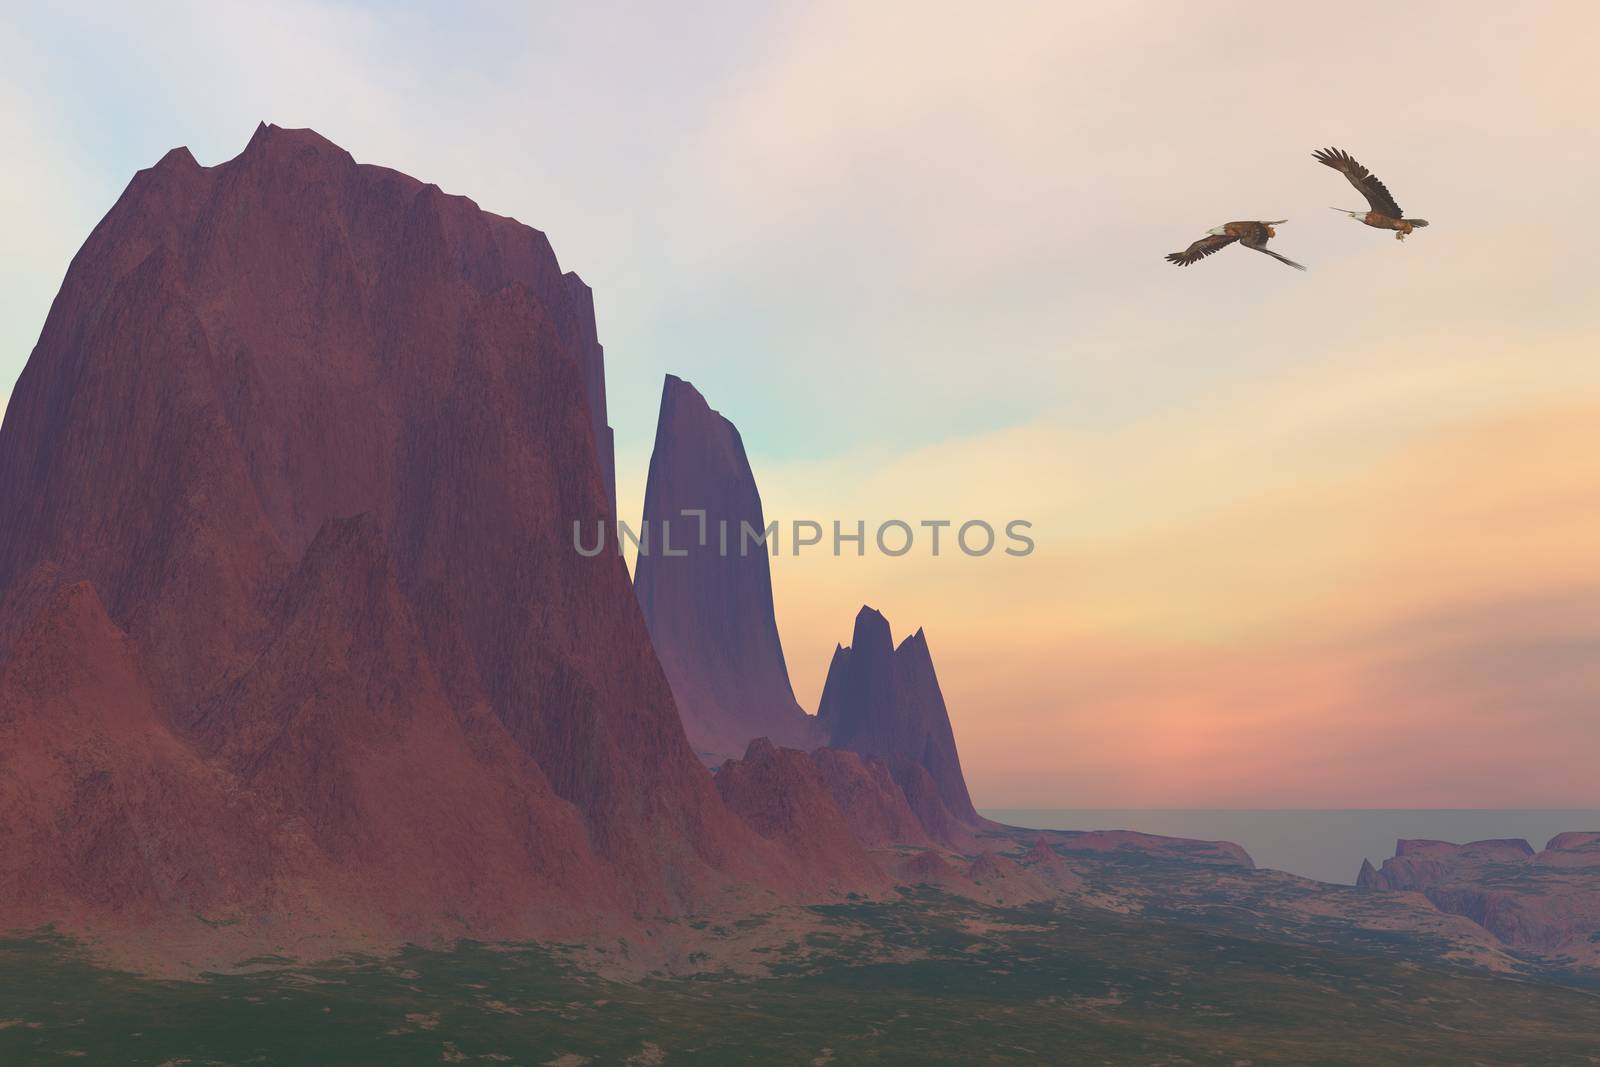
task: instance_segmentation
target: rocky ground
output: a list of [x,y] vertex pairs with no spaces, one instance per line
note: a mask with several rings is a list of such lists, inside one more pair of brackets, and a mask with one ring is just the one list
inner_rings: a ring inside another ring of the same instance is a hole
[[626,981],[585,971],[571,960],[595,949],[462,944],[447,953],[411,949],[396,956],[299,967],[282,960],[257,960],[253,971],[190,982],[155,981],[97,968],[60,940],[40,939],[0,943],[0,1060],[10,1063],[81,1061],[123,1064],[562,1064],[1099,1064],[1599,1064],[1600,998],[1553,982],[1511,978],[1443,960],[1440,946],[1360,933],[1289,943],[1241,933],[1215,915],[1163,919],[1054,904],[990,906],[924,887],[892,903],[850,903],[699,930],[712,960],[764,960],[762,978],[733,965],[675,979],[661,972]]
[[1506,944],[1476,921],[1441,911],[1420,892],[1333,886],[1253,867],[1234,846],[1123,834],[1078,834],[996,829],[983,834],[977,855],[909,849],[878,851],[875,858],[904,875],[887,894],[808,908],[748,899],[722,913],[648,920],[610,941],[415,948],[315,963],[274,955],[175,982],[107,968],[88,946],[43,934],[0,944],[0,1062],[50,1062],[64,1055],[117,1064],[370,1063],[651,1064],[785,1063],[1516,1064],[1600,1064],[1600,980],[1591,972]]

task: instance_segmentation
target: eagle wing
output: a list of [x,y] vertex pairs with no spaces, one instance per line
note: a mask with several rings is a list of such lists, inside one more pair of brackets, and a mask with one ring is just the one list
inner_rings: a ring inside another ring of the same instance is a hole
[[1192,243],[1186,250],[1169,254],[1164,258],[1171,263],[1186,266],[1196,262],[1218,251],[1235,241],[1235,237],[1223,235],[1209,235]]
[[1349,181],[1367,200],[1372,210],[1390,218],[1403,218],[1403,212],[1383,183],[1363,166],[1342,149],[1330,148],[1316,151],[1313,156],[1321,163],[1342,172]]

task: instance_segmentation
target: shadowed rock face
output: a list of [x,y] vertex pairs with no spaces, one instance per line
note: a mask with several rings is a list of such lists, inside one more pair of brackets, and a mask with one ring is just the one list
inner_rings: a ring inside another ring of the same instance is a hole
[[1489,840],[1460,844],[1422,840],[1400,840],[1395,855],[1376,869],[1364,860],[1357,884],[1366,890],[1420,890],[1439,910],[1473,919],[1507,945],[1547,953],[1560,951],[1577,962],[1600,963],[1600,833],[1572,832],[1557,835],[1538,853],[1524,840]]
[[821,700],[818,717],[829,736],[831,746],[885,759],[911,804],[932,836],[947,841],[986,823],[975,812],[964,781],[951,725],[924,634],[920,630],[895,648],[887,620],[873,608],[863,607],[857,617],[851,646],[836,648]]
[[[282,911],[303,914],[306,900],[356,892],[361,911],[404,931],[420,910],[473,916],[467,896],[532,931],[549,925],[558,899],[641,910],[679,910],[735,881],[762,883],[771,850],[724,809],[686,740],[622,563],[613,553],[586,560],[572,545],[573,522],[590,527],[614,514],[601,359],[587,286],[562,270],[542,233],[391,170],[361,164],[315,133],[261,126],[238,158],[204,169],[182,148],[139,173],[75,258],[0,427],[0,663],[11,662],[0,699],[12,737],[0,761],[100,775],[81,783],[86,835],[118,818],[130,868],[61,872],[65,911],[135,879],[183,915],[185,895],[242,908],[271,895]],[[104,722],[86,713],[54,733],[23,720],[93,703],[100,671],[122,672],[112,716],[137,719],[161,756],[126,770]],[[213,797],[244,795],[294,847],[265,844]],[[13,826],[35,826],[51,810],[9,791],[0,800]],[[157,825],[194,805],[214,808],[181,842]],[[446,843],[470,825],[488,834],[476,857]],[[19,636],[53,626],[59,639],[49,652]],[[370,864],[358,893],[332,872]],[[196,876],[214,854],[225,858],[212,881]],[[37,589],[77,589],[64,603]]]
[[776,624],[767,548],[742,540],[746,526],[758,536],[766,529],[761,501],[737,428],[714,410],[691,384],[668,374],[665,380],[642,520],[650,538],[648,553],[641,549],[636,568],[635,591],[655,647],[671,685],[690,743],[711,763],[742,754],[752,738],[767,737],[779,745],[806,748],[822,741],[816,722],[795,701]]
[[616,485],[614,432],[608,424],[603,347],[598,339],[592,289],[575,273],[568,272],[563,279],[575,310],[576,352],[584,388],[589,404],[597,458],[608,493],[612,516],[616,515]]

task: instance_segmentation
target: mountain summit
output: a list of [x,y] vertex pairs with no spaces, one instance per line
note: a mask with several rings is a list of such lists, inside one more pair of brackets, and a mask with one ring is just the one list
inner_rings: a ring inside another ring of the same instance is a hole
[[634,587],[655,647],[668,678],[691,743],[709,764],[744,755],[750,740],[764,736],[779,745],[806,748],[821,741],[816,719],[802,711],[794,695],[776,623],[767,546],[745,539],[746,528],[758,536],[766,529],[761,500],[738,428],[712,408],[692,384],[669,374],[665,379],[643,510],[643,528],[650,540],[638,556]]
[[851,645],[836,647],[824,687],[817,717],[828,732],[830,746],[888,760],[897,781],[935,838],[946,838],[985,823],[974,809],[963,776],[948,712],[934,669],[925,634],[920,630],[895,647],[888,620],[874,608],[864,606],[856,617]]
[[164,919],[180,934],[226,918],[238,932],[269,921],[272,938],[301,926],[400,937],[549,934],[595,914],[681,912],[736,886],[774,882],[775,850],[727,811],[687,742],[621,559],[575,553],[570,531],[615,515],[601,356],[588,286],[562,270],[543,233],[393,170],[362,164],[315,132],[262,125],[236,159],[207,168],[179,148],[136,176],[75,257],[0,427],[0,831],[0,925],[62,919],[91,930]]

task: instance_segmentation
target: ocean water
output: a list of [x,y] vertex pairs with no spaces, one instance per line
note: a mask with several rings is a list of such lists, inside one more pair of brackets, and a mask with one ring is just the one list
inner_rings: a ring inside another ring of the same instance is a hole
[[1565,831],[1600,831],[1600,809],[1532,810],[1423,809],[1417,810],[1350,809],[1344,810],[1069,809],[984,809],[981,814],[1000,823],[1031,828],[1074,830],[1124,829],[1169,836],[1231,841],[1244,847],[1259,865],[1327,882],[1353,885],[1364,857],[1376,866],[1393,854],[1397,839],[1418,838],[1460,842],[1493,838],[1524,838],[1537,850],[1556,834]]

